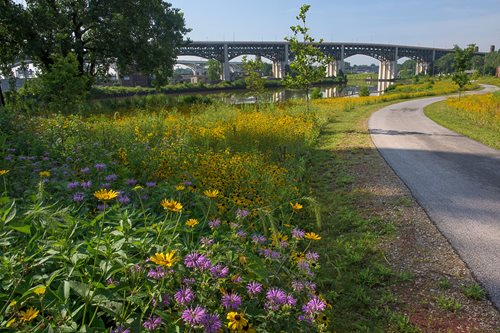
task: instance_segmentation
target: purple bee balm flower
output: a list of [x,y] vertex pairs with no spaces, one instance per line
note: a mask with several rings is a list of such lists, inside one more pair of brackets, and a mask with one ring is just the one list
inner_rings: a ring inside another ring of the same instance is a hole
[[126,179],[126,184],[130,186],[135,186],[137,184],[137,180],[133,179],[128,179],[127,181]]
[[315,283],[311,282],[309,282],[309,281],[305,283],[306,288],[307,288],[311,291],[315,291],[317,286],[316,285]]
[[80,186],[84,189],[90,189],[92,185],[92,181],[90,180],[86,181],[82,181],[80,184]]
[[273,310],[278,310],[280,309],[282,305],[286,304],[287,296],[287,294],[282,290],[278,288],[271,288],[266,294],[266,305],[265,303],[266,308]]
[[182,281],[184,285],[188,286],[192,285],[196,283],[196,279],[195,278],[191,278],[185,277]]
[[125,205],[131,202],[130,198],[126,195],[119,194],[118,199],[121,204]]
[[213,229],[218,228],[221,224],[221,220],[217,218],[217,219],[212,220],[208,222],[209,227]]
[[160,297],[162,297],[162,302],[163,306],[167,307],[168,306],[170,305],[170,296],[168,294],[164,294]]
[[205,328],[205,333],[217,333],[222,328],[222,324],[220,319],[218,315],[216,314],[205,314],[201,321],[201,325]]
[[238,208],[236,212],[237,217],[239,218],[243,218],[249,215],[250,212],[249,211],[244,209],[240,209]]
[[156,182],[152,181],[148,181],[147,183],[146,181],[146,186],[149,187],[154,187],[156,186]]
[[305,255],[306,259],[310,260],[311,261],[317,261],[319,258],[319,254],[315,252],[308,251]]
[[252,234],[252,241],[256,244],[262,244],[266,243],[266,237],[261,235],[254,234],[253,236]]
[[302,239],[304,237],[305,233],[305,231],[297,228],[294,228],[291,233],[294,238],[298,239]]
[[263,285],[257,282],[253,281],[247,284],[246,288],[249,295],[252,296],[259,294],[263,290],[262,286]]
[[148,277],[152,278],[156,280],[162,279],[165,275],[165,272],[163,268],[161,267],[157,267],[152,269],[148,272]]
[[88,167],[84,167],[86,168],[81,168],[80,171],[80,173],[85,174],[89,173],[90,172],[90,168]]
[[240,238],[244,238],[248,235],[247,234],[246,232],[242,230],[238,230],[236,233],[236,235]]
[[148,330],[151,331],[153,331],[157,329],[162,323],[161,318],[156,316],[152,316],[146,320],[143,324],[143,327]]
[[110,333],[130,333],[130,329],[127,328],[127,329],[122,326],[118,326],[114,329],[111,329]]
[[108,189],[111,188],[111,184],[109,183],[102,183],[101,185],[100,183],[100,188],[104,189]]
[[105,175],[104,180],[107,182],[112,182],[117,180],[118,178],[119,177],[115,174],[111,174],[106,176]]
[[325,302],[315,295],[313,298],[309,300],[306,304],[303,305],[302,310],[305,314],[312,316],[312,315],[317,314],[324,310],[326,306],[326,302]]
[[97,210],[102,211],[104,211],[105,207],[105,205],[103,204],[98,204],[97,206]]
[[187,288],[182,288],[178,291],[175,293],[174,298],[177,303],[181,305],[185,305],[189,303],[194,300],[195,296],[193,292],[190,288],[186,287]]
[[240,306],[242,301],[241,296],[235,293],[226,293],[222,296],[221,303],[225,309],[238,309]]
[[101,171],[105,170],[107,166],[105,165],[107,164],[102,163],[98,163],[94,165],[94,167],[97,171]]
[[297,292],[299,292],[304,288],[304,284],[300,281],[294,280],[296,281],[292,281],[291,285],[293,290]]
[[227,266],[223,266],[220,264],[216,264],[218,265],[214,265],[210,270],[211,273],[214,278],[219,279],[226,278],[229,273],[229,269]]
[[67,187],[69,190],[73,190],[79,187],[80,183],[76,181],[77,182],[69,182],[67,186]]
[[296,305],[297,301],[292,295],[288,294],[286,297],[285,305],[291,306],[292,307]]
[[300,268],[302,270],[307,271],[309,268],[309,263],[305,260],[301,259],[303,260],[299,260],[297,263],[298,268]]
[[186,186],[191,186],[193,183],[190,181],[185,181],[182,183]]
[[73,201],[77,202],[78,203],[82,202],[85,198],[85,194],[80,192],[78,192],[73,195]]
[[206,315],[206,310],[200,306],[198,304],[194,309],[190,307],[183,311],[181,317],[187,325],[194,326],[199,325],[202,321],[203,319]]
[[214,240],[210,238],[206,237],[202,237],[200,240],[200,244],[201,244],[208,247],[209,246],[213,245],[214,244]]

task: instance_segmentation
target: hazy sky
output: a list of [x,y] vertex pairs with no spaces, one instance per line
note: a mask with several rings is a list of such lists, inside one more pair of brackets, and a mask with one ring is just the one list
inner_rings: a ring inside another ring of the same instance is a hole
[[[488,51],[490,44],[500,48],[500,0],[346,0],[342,1],[322,0],[312,0],[305,2],[311,5],[307,20],[313,36],[327,41],[342,42],[367,42],[450,48],[455,44],[463,47],[471,43],[478,45],[481,51]],[[303,1],[287,0],[168,0],[175,7],[181,9],[184,13],[188,27],[192,29],[188,36],[193,40],[221,40],[230,41],[235,40],[278,41],[291,34],[289,27],[296,22],[295,18]],[[357,58],[363,63],[375,62],[370,59]]]

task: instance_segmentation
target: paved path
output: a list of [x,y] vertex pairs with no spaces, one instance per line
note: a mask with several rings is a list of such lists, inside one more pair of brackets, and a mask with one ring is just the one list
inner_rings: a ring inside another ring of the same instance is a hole
[[[468,266],[479,281],[485,288],[494,304],[500,309],[500,151],[488,147],[442,127],[433,122],[423,114],[423,108],[446,97],[435,97],[400,103],[386,107],[373,114],[369,121],[369,128],[373,142],[387,162],[408,187],[416,199]],[[496,90],[494,86],[486,86],[485,91]]]

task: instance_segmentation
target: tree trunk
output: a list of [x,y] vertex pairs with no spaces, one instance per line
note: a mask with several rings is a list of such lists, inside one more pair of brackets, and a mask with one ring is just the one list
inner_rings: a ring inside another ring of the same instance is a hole
[[0,106],[5,107],[5,101],[1,85],[1,82],[0,84]]
[[309,102],[310,104],[309,97],[309,87],[307,87],[305,91],[306,93],[306,110],[308,114],[310,110],[310,107]]

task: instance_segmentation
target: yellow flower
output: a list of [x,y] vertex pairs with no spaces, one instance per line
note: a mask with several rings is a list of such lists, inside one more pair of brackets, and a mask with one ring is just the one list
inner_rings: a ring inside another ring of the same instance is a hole
[[290,204],[292,208],[294,211],[298,211],[302,209],[303,207],[300,203],[296,202],[295,204],[291,202],[290,203]]
[[38,295],[42,295],[45,294],[46,290],[46,287],[44,286],[38,286],[38,287],[34,289],[34,293]]
[[18,301],[14,300],[10,302],[12,303],[9,304],[9,307],[12,307],[16,305],[18,303],[16,302]]
[[143,189],[143,187],[139,185],[136,185],[133,189],[134,191],[138,191]]
[[227,315],[227,320],[229,320],[228,327],[231,330],[238,331],[245,330],[243,329],[248,330],[249,327],[248,320],[245,319],[243,313],[233,312],[229,312]]
[[149,258],[150,260],[156,264],[163,266],[170,267],[179,259],[175,257],[175,251],[171,251],[167,253],[165,253],[157,252],[157,253]]
[[0,169],[0,176],[2,176],[8,173],[10,170]]
[[48,171],[41,171],[40,173],[39,171],[39,176],[43,178],[47,178],[51,176],[51,173]]
[[172,200],[163,199],[160,204],[164,209],[169,210],[173,212],[181,212],[183,207],[181,203],[176,201],[172,199]]
[[23,321],[27,322],[31,321],[37,317],[39,312],[40,311],[32,307],[31,307],[24,311],[20,311],[20,319]]
[[190,227],[193,228],[198,224],[199,224],[199,221],[196,219],[189,219],[185,224]]
[[176,190],[178,191],[182,191],[185,190],[185,186],[184,184],[180,184],[176,186]]
[[13,318],[7,322],[6,326],[7,328],[11,326],[13,325],[11,324],[14,324],[16,320],[17,319]]
[[205,193],[203,194],[209,198],[213,198],[218,197],[216,196],[220,193],[219,192],[218,190],[206,190],[202,193]]
[[99,200],[104,201],[108,201],[113,199],[117,197],[119,193],[119,192],[113,190],[101,189],[95,192],[94,191],[94,196]]
[[322,238],[319,235],[313,232],[309,232],[305,234],[304,237],[310,240],[319,240]]

